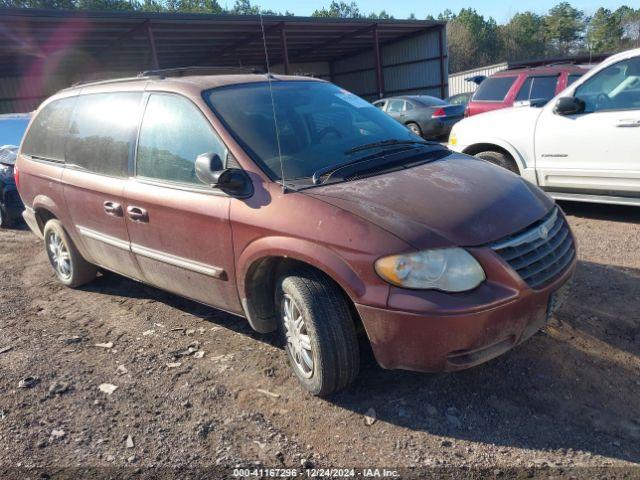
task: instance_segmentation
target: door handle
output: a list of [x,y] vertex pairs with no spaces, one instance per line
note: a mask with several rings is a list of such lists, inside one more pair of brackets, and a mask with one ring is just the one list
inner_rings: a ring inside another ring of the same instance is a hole
[[617,126],[619,128],[636,128],[640,127],[640,119],[622,119],[624,120],[619,120]]
[[133,206],[129,206],[127,209],[127,213],[130,219],[137,222],[148,222],[148,214],[146,210],[142,208]]
[[103,205],[104,210],[108,215],[121,217],[123,213],[122,210],[122,206],[118,203],[110,201],[105,201]]

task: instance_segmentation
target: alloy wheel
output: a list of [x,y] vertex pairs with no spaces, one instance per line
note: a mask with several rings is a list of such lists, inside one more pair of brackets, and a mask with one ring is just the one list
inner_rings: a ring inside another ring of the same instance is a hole
[[314,354],[310,336],[304,318],[302,311],[293,298],[286,293],[283,298],[282,307],[282,311],[284,330],[286,341],[286,347],[289,352],[295,367],[304,378],[311,378],[314,372]]
[[63,279],[68,280],[71,276],[72,272],[71,259],[69,251],[66,244],[56,231],[54,231],[49,234],[47,245],[47,251],[50,262],[58,275]]

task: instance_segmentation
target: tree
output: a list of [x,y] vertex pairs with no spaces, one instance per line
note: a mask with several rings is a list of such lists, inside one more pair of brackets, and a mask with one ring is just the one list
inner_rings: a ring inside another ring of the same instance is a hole
[[586,36],[587,44],[591,52],[598,53],[611,52],[617,49],[622,39],[623,31],[620,16],[613,14],[610,10],[600,7],[589,21]]
[[251,4],[250,0],[236,0],[233,7],[228,13],[239,15],[258,15],[261,10],[259,6]]
[[478,45],[469,27],[459,22],[451,22],[446,26],[449,63],[449,70],[452,72],[457,72],[483,65],[475,60],[478,49]]
[[620,23],[622,30],[622,38],[620,44],[620,49],[640,48],[640,7],[636,10],[627,6],[623,6],[616,10],[614,14],[620,18]]
[[394,19],[394,17],[386,12],[387,11],[383,10],[381,12],[377,14],[374,12],[370,13],[367,17],[367,18],[372,19],[384,19],[382,20]]
[[543,17],[531,12],[516,13],[507,23],[499,27],[499,33],[503,50],[502,58],[506,60],[515,61],[536,58],[542,58],[545,54],[545,45],[544,30],[545,23]]
[[565,56],[570,54],[579,49],[584,29],[584,13],[573,7],[567,2],[562,2],[550,9],[545,19],[545,39],[549,44],[552,53]]
[[324,17],[347,18],[362,18],[363,16],[360,12],[358,5],[354,2],[348,4],[342,1],[338,2],[336,1],[332,1],[328,9],[323,7],[322,9],[316,10],[312,13],[312,17]]
[[463,9],[456,15],[447,9],[437,18],[441,20],[448,20],[447,41],[449,52],[450,70],[454,72],[492,63],[498,60],[501,56],[501,47],[497,24],[494,19],[490,17],[486,19],[472,8]]

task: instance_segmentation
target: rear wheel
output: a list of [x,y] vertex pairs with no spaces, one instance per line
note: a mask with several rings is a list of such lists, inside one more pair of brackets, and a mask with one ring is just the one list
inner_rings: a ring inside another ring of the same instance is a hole
[[288,274],[280,280],[276,293],[276,302],[279,307],[279,332],[291,366],[301,385],[312,394],[320,396],[331,394],[344,388],[354,380],[359,371],[359,349],[356,331],[347,300],[342,292],[329,278],[312,269],[300,269]]
[[414,133],[420,136],[422,136],[422,132],[420,126],[417,124],[413,122],[410,122],[406,124],[406,127]]
[[474,155],[476,157],[490,162],[494,164],[504,168],[514,173],[519,174],[518,168],[515,162],[511,157],[511,156],[502,152],[494,151],[483,151],[485,152],[480,152]]
[[45,248],[50,262],[59,281],[68,287],[75,288],[91,281],[96,277],[97,272],[97,268],[93,265],[84,260],[67,234],[59,220],[53,219],[47,222],[44,229],[44,238]]

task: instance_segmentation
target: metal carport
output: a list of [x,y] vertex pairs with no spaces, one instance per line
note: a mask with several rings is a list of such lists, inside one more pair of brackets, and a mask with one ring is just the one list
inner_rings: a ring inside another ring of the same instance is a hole
[[45,98],[57,90],[79,81],[131,75],[147,69],[192,66],[246,66],[266,68],[261,20],[265,33],[271,71],[325,77],[368,99],[397,94],[422,93],[444,97],[447,93],[447,59],[445,23],[436,21],[345,19],[301,17],[257,16],[124,12],[91,12],[25,9],[0,9],[0,113],[32,110]]

